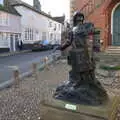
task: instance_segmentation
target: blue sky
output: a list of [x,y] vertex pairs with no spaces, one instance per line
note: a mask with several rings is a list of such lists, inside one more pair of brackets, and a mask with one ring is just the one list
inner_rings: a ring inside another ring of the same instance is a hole
[[[40,0],[40,2],[42,6],[42,10],[46,12],[46,13],[50,12],[52,16],[60,16],[64,14],[66,15],[67,19],[69,19],[69,0]],[[32,5],[33,4],[33,0],[23,0],[23,1],[28,3]]]
[[3,4],[3,0],[0,0],[0,4]]

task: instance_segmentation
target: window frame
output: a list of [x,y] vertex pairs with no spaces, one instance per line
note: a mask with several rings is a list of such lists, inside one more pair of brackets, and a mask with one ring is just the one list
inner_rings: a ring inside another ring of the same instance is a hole
[[9,26],[9,14],[4,12],[0,11],[0,26]]

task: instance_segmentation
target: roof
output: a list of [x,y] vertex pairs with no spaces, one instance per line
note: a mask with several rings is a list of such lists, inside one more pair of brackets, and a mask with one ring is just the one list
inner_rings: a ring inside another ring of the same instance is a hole
[[61,16],[59,17],[53,17],[55,20],[63,24],[64,24],[65,18],[65,16]]
[[16,4],[20,4],[24,2],[20,0],[9,0],[9,3],[12,5]]
[[13,14],[19,16],[21,16],[15,9],[13,6],[9,5],[7,7],[5,6],[0,5],[0,10]]
[[23,6],[28,8],[38,13],[51,19],[57,22],[61,23],[61,22],[57,20],[53,17],[46,13],[42,11],[37,10],[32,6],[20,0],[10,0],[10,4],[13,6]]

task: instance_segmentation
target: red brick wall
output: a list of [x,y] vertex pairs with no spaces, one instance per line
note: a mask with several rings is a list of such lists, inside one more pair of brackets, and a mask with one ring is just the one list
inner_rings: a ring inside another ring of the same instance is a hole
[[[103,40],[103,42],[104,48],[109,47],[107,46],[111,45],[111,16],[112,10],[117,3],[120,2],[120,0],[111,0],[111,2],[108,7],[109,8],[105,9],[106,5],[107,3],[108,5],[108,1],[106,0],[107,1],[103,3],[100,7],[95,9],[93,13],[92,13],[86,18],[87,20],[92,22],[94,23],[96,28],[100,28],[102,30],[101,33],[101,40]],[[76,0],[76,8],[80,10],[84,5],[84,4],[88,2],[88,0]],[[99,4],[99,0],[96,0],[95,0],[95,2],[97,1]]]
[[96,28],[102,29],[101,30],[101,38],[100,39],[104,41],[103,43],[105,47],[105,17],[106,17],[104,13],[103,12],[104,5],[103,4],[100,8],[96,8],[96,9],[93,13],[89,15],[87,19],[89,20],[87,21],[93,22]]
[[83,5],[89,1],[90,0],[75,0],[75,2],[76,10],[80,10],[83,6]]

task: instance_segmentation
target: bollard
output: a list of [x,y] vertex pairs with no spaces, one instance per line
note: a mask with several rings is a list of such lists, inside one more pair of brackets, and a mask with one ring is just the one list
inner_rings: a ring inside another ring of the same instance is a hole
[[47,55],[44,59],[44,63],[45,65],[44,69],[45,69],[49,70],[49,67],[47,63],[49,59],[48,59]]
[[117,71],[116,72],[116,76],[118,79],[119,81],[120,79],[120,70],[119,70]]
[[32,63],[32,73],[35,74],[37,70],[37,64],[36,63]]
[[45,85],[45,81],[43,80],[41,81],[40,82],[40,99],[41,103],[43,101],[45,101],[45,89],[46,89]]
[[18,68],[15,68],[13,71],[14,84],[17,88],[18,87],[20,82],[19,72]]
[[35,79],[39,78],[37,76],[37,63],[32,63],[32,73],[34,78],[35,76]]

